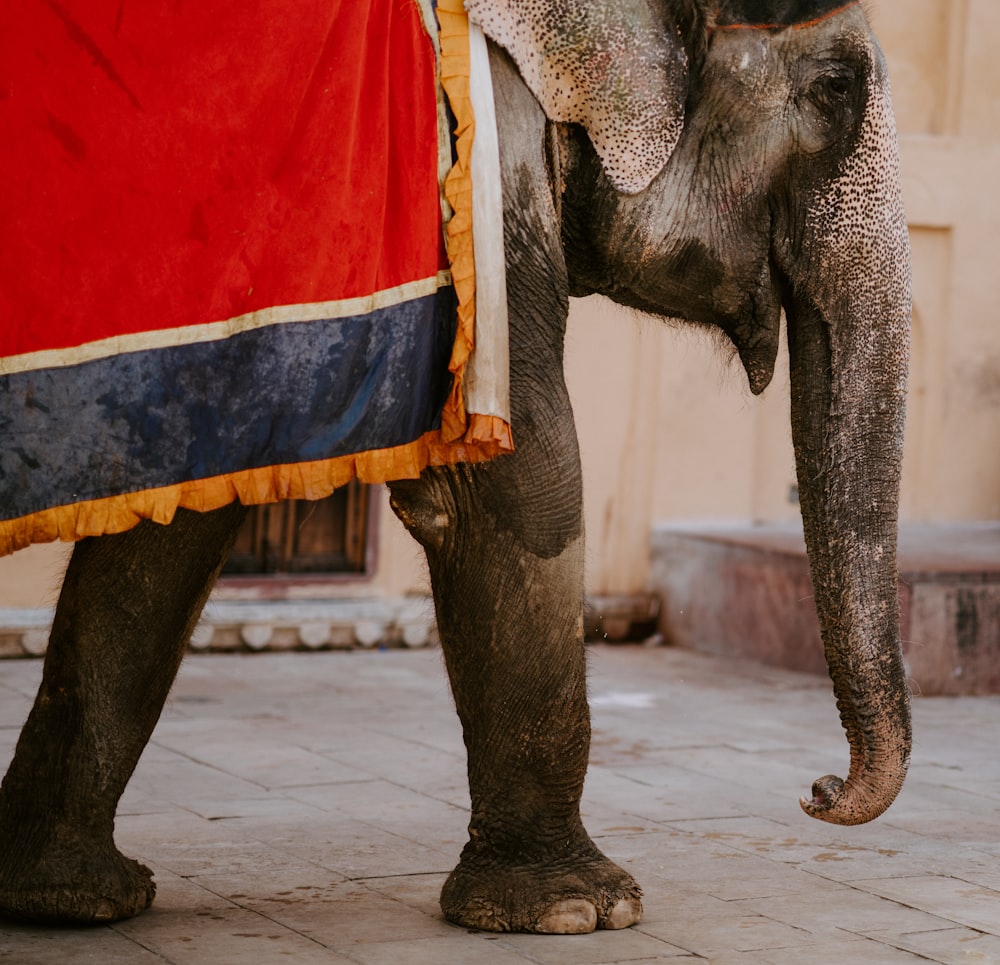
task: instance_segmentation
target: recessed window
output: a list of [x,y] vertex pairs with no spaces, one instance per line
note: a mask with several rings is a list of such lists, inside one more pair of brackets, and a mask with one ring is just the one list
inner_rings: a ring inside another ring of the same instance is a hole
[[222,572],[224,576],[249,575],[366,573],[369,486],[355,481],[337,490],[327,498],[314,501],[294,500],[252,507],[240,533],[230,557]]

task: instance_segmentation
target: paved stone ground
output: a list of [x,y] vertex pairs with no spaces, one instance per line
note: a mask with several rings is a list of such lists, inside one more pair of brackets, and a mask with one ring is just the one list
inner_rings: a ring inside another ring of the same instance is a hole
[[[632,930],[566,938],[469,933],[441,921],[436,895],[464,840],[467,801],[461,740],[438,650],[189,656],[162,720],[127,792],[117,826],[120,847],[154,867],[160,890],[153,909],[133,921],[93,929],[47,931],[0,922],[0,961],[20,964],[73,962],[202,965],[290,963],[584,965],[654,962],[783,965],[794,963],[1000,962],[1000,697],[922,698],[915,701],[916,747],[908,785],[890,812],[873,825],[845,830],[810,821],[799,811],[797,799],[821,773],[844,772],[847,754],[826,680],[668,648],[591,647],[595,742],[585,797],[586,823],[606,852],[631,870],[645,887],[645,920]],[[0,674],[0,762],[8,760],[40,672],[38,661],[8,661]]]

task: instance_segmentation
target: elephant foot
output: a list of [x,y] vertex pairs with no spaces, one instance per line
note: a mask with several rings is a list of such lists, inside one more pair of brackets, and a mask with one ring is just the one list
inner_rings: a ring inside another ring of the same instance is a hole
[[584,934],[599,929],[620,929],[636,924],[642,916],[641,889],[632,877],[591,846],[585,854],[574,859],[565,855],[533,864],[511,863],[500,858],[464,853],[458,867],[451,873],[442,890],[441,905],[445,918],[453,924],[484,931],[556,934]]
[[[69,848],[50,847],[44,851],[31,854],[30,866],[17,868],[17,862],[5,863],[0,869],[0,916],[52,925],[82,925],[107,923],[135,916],[151,905],[156,889],[151,869],[123,855],[113,846],[91,850],[79,842]],[[22,855],[30,853],[26,849],[19,848]]]

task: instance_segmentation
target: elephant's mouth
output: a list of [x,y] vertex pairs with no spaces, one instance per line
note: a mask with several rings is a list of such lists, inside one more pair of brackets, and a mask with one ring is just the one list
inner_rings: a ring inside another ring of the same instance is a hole
[[[669,257],[660,261],[662,267],[651,273],[649,263],[643,263],[631,279],[607,292],[616,302],[654,316],[674,318],[719,329],[728,337],[738,354],[746,372],[752,394],[759,395],[771,382],[779,346],[781,312],[789,296],[788,283],[772,257],[766,257],[756,270],[748,269],[735,273],[698,241],[688,241]],[[662,286],[650,285],[650,277],[665,282]]]

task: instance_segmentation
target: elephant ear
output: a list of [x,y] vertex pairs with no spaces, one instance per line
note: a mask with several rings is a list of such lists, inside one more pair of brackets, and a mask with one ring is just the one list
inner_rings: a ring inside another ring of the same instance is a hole
[[622,192],[633,193],[643,190],[666,164],[681,134],[688,87],[688,60],[677,29],[665,18],[661,2],[651,0],[466,0],[468,15],[486,34],[510,53],[523,78],[551,121],[578,123],[585,128],[611,182]]

